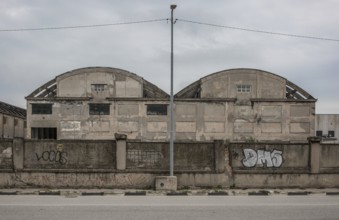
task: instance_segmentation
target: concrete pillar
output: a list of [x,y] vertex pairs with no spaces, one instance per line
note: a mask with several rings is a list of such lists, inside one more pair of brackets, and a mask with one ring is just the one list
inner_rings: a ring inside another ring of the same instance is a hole
[[214,146],[215,164],[215,171],[218,173],[224,172],[225,168],[225,148],[223,140],[215,140],[214,142]]
[[115,134],[116,144],[116,169],[119,170],[125,170],[126,168],[126,156],[127,152],[126,145],[127,135],[123,134],[119,134],[117,133]]
[[320,169],[320,160],[321,148],[320,141],[321,143],[321,138],[317,137],[309,137],[308,139],[310,146],[310,170],[312,174],[316,174],[319,173]]
[[15,170],[21,170],[23,169],[24,155],[24,139],[22,138],[14,138],[13,141],[13,165]]

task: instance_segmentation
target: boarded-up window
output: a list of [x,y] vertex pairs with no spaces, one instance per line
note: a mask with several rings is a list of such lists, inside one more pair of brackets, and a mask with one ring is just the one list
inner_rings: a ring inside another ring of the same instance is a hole
[[52,104],[32,104],[32,114],[52,114]]
[[110,104],[89,104],[89,114],[92,115],[110,115]]
[[41,128],[37,127],[39,128],[31,128],[31,138],[34,139],[57,139],[57,128],[49,127],[45,128]]
[[148,105],[147,106],[147,115],[167,115],[167,104],[150,104]]

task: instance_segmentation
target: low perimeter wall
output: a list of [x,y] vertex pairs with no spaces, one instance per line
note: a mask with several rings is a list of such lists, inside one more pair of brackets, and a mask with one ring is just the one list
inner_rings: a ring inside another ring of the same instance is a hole
[[[169,144],[162,142],[142,142],[126,140],[125,136],[119,136],[114,140],[93,141],[77,140],[49,141],[16,139],[12,140],[4,139],[0,141],[0,188],[19,187],[75,188],[128,188],[149,189],[154,188],[156,176],[169,175]],[[310,187],[314,188],[327,187],[339,187],[339,145],[331,144],[320,144],[320,140],[316,138],[310,138],[308,143],[228,143],[218,140],[211,142],[180,142],[174,144],[174,174],[178,177],[178,187],[208,187],[263,188]]]

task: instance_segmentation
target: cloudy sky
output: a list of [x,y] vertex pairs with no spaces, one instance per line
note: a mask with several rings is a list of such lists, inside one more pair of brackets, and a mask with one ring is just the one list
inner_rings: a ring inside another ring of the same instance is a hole
[[[74,69],[91,66],[105,66],[123,69],[137,74],[168,92],[170,76],[170,23],[165,20],[144,23],[98,27],[33,31],[3,31],[11,29],[35,28],[106,24],[163,19],[170,18],[170,5],[174,3],[178,5],[174,12],[175,18],[179,19],[174,26],[174,92],[178,92],[187,85],[206,75],[219,71],[232,68],[253,68],[268,71],[286,78],[304,89],[317,98],[317,113],[339,113],[339,41],[339,0],[286,0],[282,1],[262,0],[245,0],[239,1],[215,0],[211,1],[203,0],[124,0],[0,0],[0,100],[15,105],[25,108],[25,97],[41,85],[58,75]],[[334,39],[338,41],[319,40],[258,33],[189,23],[181,20],[193,21],[257,30]]]

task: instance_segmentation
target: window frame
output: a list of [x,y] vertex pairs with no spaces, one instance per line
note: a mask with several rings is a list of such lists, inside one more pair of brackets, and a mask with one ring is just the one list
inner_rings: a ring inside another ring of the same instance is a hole
[[317,130],[316,133],[317,138],[318,137],[322,137],[323,135],[323,131],[321,130]]
[[238,93],[251,93],[252,91],[252,85],[248,84],[237,84],[236,87]]
[[[335,131],[333,130],[329,130],[328,133],[328,137],[330,138],[334,138],[335,136]],[[330,134],[331,134],[331,135],[330,136]]]
[[92,84],[91,83],[92,91],[96,92],[100,93],[98,92],[103,92],[107,90],[107,88],[106,90],[107,84],[101,84],[97,83],[99,84]]

